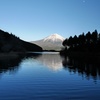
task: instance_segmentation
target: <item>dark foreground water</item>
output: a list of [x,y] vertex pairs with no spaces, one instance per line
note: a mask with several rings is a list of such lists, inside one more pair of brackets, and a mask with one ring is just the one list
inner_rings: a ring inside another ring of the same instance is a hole
[[44,53],[41,55],[29,55],[25,58],[17,58],[4,60],[0,60],[0,100],[100,100],[100,67],[99,63],[93,63],[93,61],[74,60],[67,57],[62,57],[58,54],[52,53]]

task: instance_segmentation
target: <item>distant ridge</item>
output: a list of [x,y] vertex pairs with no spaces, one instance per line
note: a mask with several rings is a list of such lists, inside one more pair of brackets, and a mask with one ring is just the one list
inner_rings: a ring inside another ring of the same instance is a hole
[[59,51],[63,48],[64,48],[62,44],[62,43],[64,40],[64,38],[58,34],[56,33],[57,34],[53,34],[47,37],[46,37],[43,39],[35,41],[30,42],[33,43],[37,45],[38,45],[44,49],[42,50],[52,50]]

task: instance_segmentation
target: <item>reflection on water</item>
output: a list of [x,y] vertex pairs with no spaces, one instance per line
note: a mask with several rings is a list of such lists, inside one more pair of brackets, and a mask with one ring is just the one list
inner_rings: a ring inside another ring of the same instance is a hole
[[58,71],[58,70],[62,69],[62,60],[58,53],[56,51],[54,54],[54,51],[51,55],[51,53],[43,53],[43,55],[39,56],[37,59],[38,61],[42,63],[45,67],[47,67],[52,70],[54,71]]
[[70,73],[73,72],[74,72],[74,74],[78,72],[78,76],[79,75],[86,78],[87,79],[91,79],[91,78],[95,80],[100,78],[100,63],[99,59],[90,57],[88,58],[76,58],[78,59],[66,56],[61,57],[63,56],[61,56],[57,53],[42,53],[44,54],[36,58],[37,61],[41,62],[44,66],[49,68],[50,69],[54,71],[58,71],[62,69],[63,67],[66,71],[67,69]]
[[[9,58],[11,57],[3,58],[5,59],[0,59],[0,75],[3,74],[2,77],[1,79],[0,77],[0,100],[95,100],[95,98],[98,98],[98,100],[100,99],[100,79],[99,81],[100,74],[100,70],[99,66],[100,64],[99,60],[87,59],[82,59],[66,57],[61,57],[59,54],[55,53],[42,53],[44,54],[38,53],[29,53],[24,55],[19,55]],[[94,84],[93,80],[89,80],[89,81],[86,79],[91,79],[98,80],[97,84]],[[16,74],[10,74],[5,72],[16,72]],[[86,76],[84,80],[80,77],[78,76]],[[73,72],[75,74],[69,74]]]
[[20,62],[21,62],[22,58],[21,56],[12,56],[14,57],[11,57],[7,58],[9,57],[4,57],[4,59],[0,59],[0,73],[3,73],[8,71],[11,72],[16,72],[18,70]]
[[0,73],[9,71],[10,72],[17,72],[17,71],[19,68],[21,63],[23,62],[27,62],[27,60],[30,60],[32,65],[33,62],[34,64],[34,60],[38,61],[39,62],[45,66],[46,67],[52,70],[53,71],[58,71],[64,68],[64,69],[69,71],[70,73],[73,72],[74,72],[75,75],[77,73],[83,77],[85,76],[86,80],[87,79],[93,78],[95,80],[100,78],[100,62],[99,60],[95,58],[96,59],[89,57],[91,58],[80,58],[82,59],[76,58],[78,59],[66,56],[63,56],[63,57],[58,54],[56,51],[56,53],[52,52],[54,53],[49,53],[43,52],[45,53],[28,53],[24,55],[20,55],[9,58],[0,59]]
[[[24,59],[33,58],[35,59],[40,55],[42,54],[29,53],[25,54],[20,54],[14,53],[16,54],[8,54],[8,56],[5,56],[5,53],[2,57],[1,59],[0,57],[0,73],[3,73],[9,71],[9,72],[13,72],[13,73],[17,72],[20,66],[21,63]],[[10,56],[9,57],[9,55],[10,55]]]
[[100,60],[97,58],[87,57],[89,58],[77,58],[67,57],[63,57],[63,62],[62,60],[63,66],[64,68],[68,70],[70,71],[68,72],[72,72],[76,73],[79,72],[77,73],[83,77],[85,76],[88,80],[89,79],[93,78],[94,80],[99,79],[100,79]]

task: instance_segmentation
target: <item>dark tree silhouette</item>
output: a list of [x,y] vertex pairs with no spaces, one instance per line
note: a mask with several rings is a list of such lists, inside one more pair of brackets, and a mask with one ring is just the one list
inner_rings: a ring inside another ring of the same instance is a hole
[[98,38],[98,33],[96,29],[94,32],[92,32],[91,38],[93,43],[96,43]]
[[62,45],[66,47],[66,44],[68,44],[68,39],[65,39],[62,44]]
[[25,52],[30,51],[34,51],[32,52],[37,51],[42,51],[42,48],[36,45],[22,40],[18,37],[11,33],[11,34],[7,32],[5,32],[2,30],[0,30],[0,52],[9,52],[13,51],[16,52],[14,51],[19,52],[23,52],[27,51]]
[[[92,34],[89,30],[86,34],[86,35],[83,33],[78,36],[75,35],[74,37],[70,36],[69,38],[64,40],[63,43],[63,44],[65,47],[69,46],[69,47],[67,50],[66,48],[64,52],[76,51],[81,52],[91,52],[95,53],[96,52],[100,52],[100,32],[99,35],[97,30],[93,31]],[[61,52],[63,52],[62,50]]]
[[86,35],[86,42],[89,43],[91,42],[91,33],[89,31]]

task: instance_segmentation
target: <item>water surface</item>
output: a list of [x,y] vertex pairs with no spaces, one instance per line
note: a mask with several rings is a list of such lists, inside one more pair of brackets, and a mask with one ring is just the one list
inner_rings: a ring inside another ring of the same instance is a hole
[[28,57],[23,57],[9,60],[3,61],[0,60],[0,100],[96,100],[94,99],[99,100],[100,98],[100,72],[99,63],[89,63],[82,61],[82,62],[78,60],[74,60],[67,57],[62,57],[57,53],[44,53],[41,55],[33,54],[26,56]]

